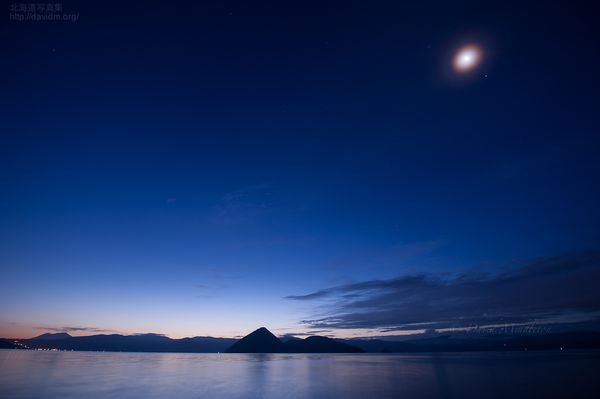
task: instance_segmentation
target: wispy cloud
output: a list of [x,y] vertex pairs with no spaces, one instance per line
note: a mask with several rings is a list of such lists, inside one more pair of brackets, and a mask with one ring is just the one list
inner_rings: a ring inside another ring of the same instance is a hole
[[100,333],[118,333],[118,331],[112,330],[93,327],[71,326],[58,327],[46,326],[37,326],[33,329],[52,332],[77,332]]
[[513,323],[553,321],[557,323],[597,319],[600,306],[600,292],[597,288],[597,283],[600,279],[600,252],[589,251],[557,256],[540,258],[523,263],[509,271],[495,274],[461,275],[450,278],[433,274],[420,274],[401,276],[393,279],[364,281],[336,286],[301,295],[290,295],[286,299],[298,301],[313,301],[319,303],[324,311],[301,322],[311,328],[348,329],[377,329],[381,331],[399,331],[413,329],[417,326],[424,326],[428,329],[438,329],[500,323]]
[[324,329],[321,329],[317,330],[308,330],[304,332],[289,332],[279,336],[282,339],[298,338],[305,337],[313,336],[315,335],[326,336],[331,333],[331,330]]

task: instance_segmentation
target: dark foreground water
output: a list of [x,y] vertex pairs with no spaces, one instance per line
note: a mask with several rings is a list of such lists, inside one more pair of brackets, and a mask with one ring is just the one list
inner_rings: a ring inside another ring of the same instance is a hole
[[316,355],[251,354],[247,355],[63,352],[0,350],[0,398],[82,398],[86,399],[105,398],[274,398],[278,399],[301,398],[468,398],[600,398],[600,352],[524,352],[502,353],[402,354]]

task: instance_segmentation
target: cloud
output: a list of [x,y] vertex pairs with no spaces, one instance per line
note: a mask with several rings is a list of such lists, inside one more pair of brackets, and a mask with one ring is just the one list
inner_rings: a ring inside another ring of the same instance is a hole
[[457,328],[473,325],[481,325],[536,322],[568,323],[595,319],[600,316],[600,292],[596,286],[600,278],[600,251],[583,252],[540,258],[526,262],[511,270],[495,274],[465,274],[450,278],[433,274],[418,274],[402,276],[393,279],[364,281],[336,286],[301,295],[287,296],[288,300],[317,302],[324,311],[301,322],[311,328],[358,329],[377,329],[382,332],[411,330],[418,326],[425,326],[429,329]]
[[308,330],[304,332],[289,332],[285,334],[281,335],[279,335],[279,338],[285,340],[293,338],[300,338],[304,337],[305,338],[311,336],[319,335],[320,336],[326,336],[331,333],[331,330],[323,329],[319,330]]
[[117,331],[99,328],[93,327],[68,326],[60,327],[37,326],[36,325],[35,329],[40,330],[54,332],[78,332],[101,333],[117,333]]

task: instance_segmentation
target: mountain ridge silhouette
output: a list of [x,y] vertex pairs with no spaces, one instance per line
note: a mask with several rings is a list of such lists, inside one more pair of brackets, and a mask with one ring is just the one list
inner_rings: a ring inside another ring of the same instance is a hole
[[[400,341],[377,339],[335,339],[319,336],[314,336],[303,339],[292,337],[282,341],[263,327],[253,332],[260,331],[259,337],[268,337],[269,347],[255,347],[252,341],[242,339],[209,337],[203,336],[174,339],[159,334],[71,336],[65,333],[47,333],[30,339],[0,338],[0,349],[47,349],[89,351],[214,353],[222,352],[243,353],[356,353],[356,350],[372,353],[381,352],[445,352],[468,351],[493,351],[583,349],[600,348],[600,332],[594,330],[550,333],[541,335],[476,335],[464,333],[448,334],[426,337],[420,335]],[[243,344],[235,345],[241,341]]]
[[226,350],[226,353],[356,353],[365,352],[362,349],[327,337],[319,336],[311,336],[304,339],[300,339],[296,338],[283,342],[264,327],[259,328],[239,340]]

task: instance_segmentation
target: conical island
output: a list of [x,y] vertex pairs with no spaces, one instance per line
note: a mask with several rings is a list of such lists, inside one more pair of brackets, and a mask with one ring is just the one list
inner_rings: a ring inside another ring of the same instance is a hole
[[226,350],[227,353],[359,353],[364,351],[359,348],[327,337],[317,336],[312,336],[305,339],[294,338],[284,342],[271,333],[267,328],[261,327],[239,340]]

